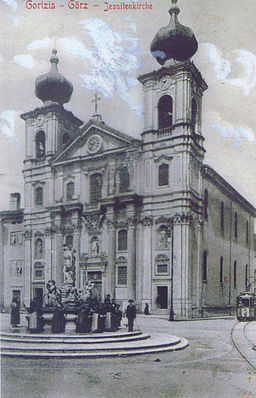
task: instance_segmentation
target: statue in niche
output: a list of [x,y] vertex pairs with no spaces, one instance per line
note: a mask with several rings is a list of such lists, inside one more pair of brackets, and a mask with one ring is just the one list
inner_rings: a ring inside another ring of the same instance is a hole
[[167,228],[163,226],[163,227],[160,228],[158,233],[159,239],[159,247],[160,249],[164,249],[168,248],[168,233]]
[[98,255],[99,253],[99,238],[97,237],[93,237],[91,241],[91,254],[94,255]]
[[64,245],[63,248],[63,265],[64,283],[65,283],[74,285],[75,279],[75,265],[76,259],[75,255],[75,251],[72,247],[71,249]]

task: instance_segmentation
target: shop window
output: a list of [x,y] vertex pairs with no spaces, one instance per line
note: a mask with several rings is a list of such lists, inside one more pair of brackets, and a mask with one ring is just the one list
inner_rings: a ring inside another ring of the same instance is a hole
[[158,185],[161,186],[165,186],[169,184],[169,165],[167,164],[162,164],[159,166],[158,173]]
[[173,102],[172,97],[168,95],[163,95],[160,99],[158,103],[158,128],[160,129],[172,126],[173,122]]
[[121,251],[126,251],[127,249],[127,231],[125,230],[120,230],[118,233],[118,250]]
[[39,131],[36,136],[36,158],[43,158],[45,155],[45,133],[43,131]]

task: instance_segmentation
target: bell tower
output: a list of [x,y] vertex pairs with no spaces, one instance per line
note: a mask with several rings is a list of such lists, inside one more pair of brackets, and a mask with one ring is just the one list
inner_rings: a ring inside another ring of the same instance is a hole
[[71,140],[78,131],[78,127],[83,123],[70,112],[64,109],[63,104],[69,102],[73,91],[73,87],[72,83],[59,73],[57,65],[59,61],[57,54],[57,50],[53,49],[51,59],[50,57],[51,68],[49,72],[36,78],[35,83],[35,94],[43,102],[43,106],[32,111],[22,114],[21,118],[25,120],[26,124],[25,157],[25,161],[30,163],[34,161],[42,163],[51,157]]
[[[172,4],[169,10],[170,18],[169,24],[159,30],[153,39],[150,50],[152,55],[161,66],[159,69],[138,77],[144,88],[144,130],[142,134],[145,167],[151,177],[145,179],[145,185],[144,189],[147,199],[145,210],[157,220],[157,214],[161,220],[165,218],[170,224],[165,227],[169,228],[170,242],[171,274],[169,279],[166,283],[169,297],[168,302],[172,312],[185,317],[200,313],[201,264],[202,218],[203,204],[201,168],[205,153],[203,145],[204,139],[202,133],[202,96],[207,86],[199,71],[190,59],[197,52],[198,44],[193,31],[189,28],[180,24],[178,20],[179,9],[176,4],[178,0],[172,0]],[[158,287],[157,282],[153,282],[153,291],[157,291]],[[159,254],[156,247],[154,256]],[[154,233],[158,231],[156,225]]]

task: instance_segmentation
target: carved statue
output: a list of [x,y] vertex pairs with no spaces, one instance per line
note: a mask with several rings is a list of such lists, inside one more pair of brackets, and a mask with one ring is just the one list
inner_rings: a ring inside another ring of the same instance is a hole
[[159,231],[159,248],[163,249],[168,248],[168,236],[167,229],[164,227],[162,227]]
[[73,285],[75,281],[75,264],[76,260],[75,255],[75,251],[72,247],[71,251],[65,244],[63,247],[63,267],[64,279],[64,283],[71,284]]
[[61,301],[61,294],[60,289],[57,288],[54,280],[49,280],[46,286],[48,291],[48,292],[44,297],[44,305],[48,307],[56,307],[60,305]]
[[91,251],[92,255],[98,255],[99,253],[99,241],[98,237],[93,237],[91,243]]

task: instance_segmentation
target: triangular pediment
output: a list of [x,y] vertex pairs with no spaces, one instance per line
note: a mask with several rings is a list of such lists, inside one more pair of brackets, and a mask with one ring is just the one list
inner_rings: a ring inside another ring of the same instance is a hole
[[[80,127],[80,134],[76,137],[60,151],[56,155],[52,163],[55,164],[66,160],[80,158],[78,159],[96,154],[104,153],[108,153],[119,148],[123,149],[132,145],[140,142],[139,140],[117,130],[112,128],[103,122],[91,119],[88,122]],[[89,138],[93,136],[95,138]]]

